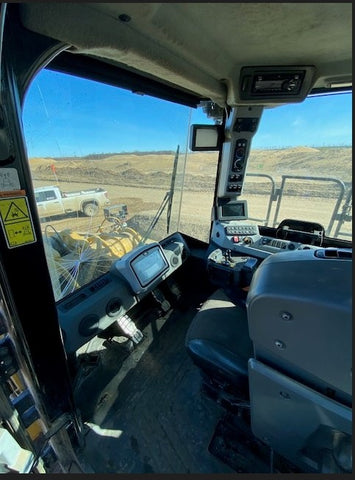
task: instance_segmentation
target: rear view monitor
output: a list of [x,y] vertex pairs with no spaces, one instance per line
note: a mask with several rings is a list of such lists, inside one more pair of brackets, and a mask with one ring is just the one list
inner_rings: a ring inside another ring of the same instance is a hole
[[141,286],[145,287],[151,283],[155,279],[167,270],[169,267],[168,263],[160,247],[156,245],[144,251],[136,257],[130,262],[131,268]]
[[240,200],[236,201],[231,201],[223,205],[218,207],[218,220],[244,220],[248,218],[247,204],[247,200]]

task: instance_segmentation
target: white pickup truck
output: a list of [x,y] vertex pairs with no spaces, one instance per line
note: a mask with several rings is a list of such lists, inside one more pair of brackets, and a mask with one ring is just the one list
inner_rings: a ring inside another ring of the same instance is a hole
[[100,188],[68,192],[63,192],[56,186],[48,186],[44,187],[35,188],[35,196],[40,217],[47,217],[75,212],[82,212],[84,215],[92,217],[98,214],[101,207],[104,207],[110,204],[107,193],[104,189]]

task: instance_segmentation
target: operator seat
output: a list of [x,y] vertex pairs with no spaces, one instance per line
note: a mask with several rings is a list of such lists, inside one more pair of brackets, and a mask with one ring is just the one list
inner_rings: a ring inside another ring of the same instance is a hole
[[253,350],[248,331],[247,317],[245,308],[235,305],[222,289],[218,289],[207,299],[193,319],[186,335],[185,344],[187,351],[196,365],[201,369],[203,378],[215,386],[222,387],[230,392],[235,392],[244,398],[248,398],[248,359],[252,356]]
[[255,436],[267,442],[274,450],[302,468],[318,472],[341,473],[349,472],[352,467],[351,447],[352,443],[352,329],[352,254],[350,249],[321,249],[305,250],[273,254],[262,263],[254,275],[247,298],[247,310],[250,336],[254,345],[254,358],[249,359],[249,380],[251,415],[251,427]]

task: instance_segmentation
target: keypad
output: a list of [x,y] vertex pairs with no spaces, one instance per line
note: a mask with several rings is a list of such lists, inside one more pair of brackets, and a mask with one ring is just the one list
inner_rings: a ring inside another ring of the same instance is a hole
[[239,236],[248,235],[257,235],[258,233],[258,227],[255,225],[251,225],[245,224],[243,225],[229,225],[225,227],[225,231],[227,235],[241,235]]

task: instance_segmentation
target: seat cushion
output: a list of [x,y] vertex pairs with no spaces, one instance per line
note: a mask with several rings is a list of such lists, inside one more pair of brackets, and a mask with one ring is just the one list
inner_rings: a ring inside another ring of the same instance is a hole
[[246,311],[232,302],[223,290],[219,289],[211,295],[201,308],[192,321],[187,333],[185,343],[187,350],[194,362],[211,377],[219,379],[243,388],[248,385],[248,360],[253,354],[252,342],[249,337]]

